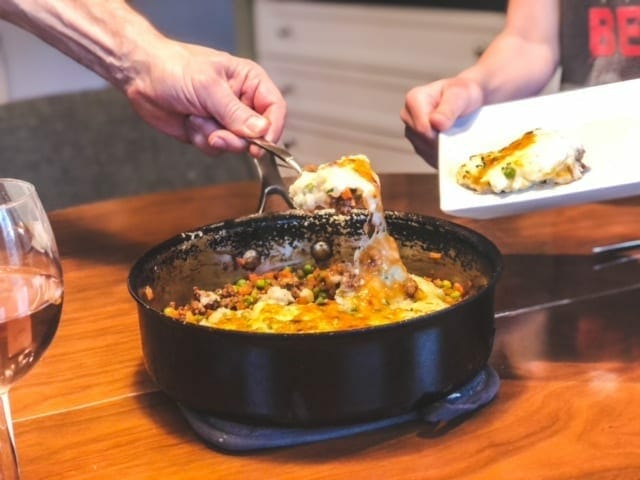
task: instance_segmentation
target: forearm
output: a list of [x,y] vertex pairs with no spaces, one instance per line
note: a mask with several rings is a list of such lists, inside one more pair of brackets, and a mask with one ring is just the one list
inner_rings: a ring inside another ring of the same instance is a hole
[[32,33],[62,52],[98,74],[117,87],[124,89],[135,74],[138,50],[152,47],[162,37],[145,18],[137,13],[123,1],[115,0],[0,0],[0,17]]
[[459,76],[471,79],[479,85],[482,91],[484,104],[488,104],[525,97],[539,93],[548,83],[555,71],[557,64],[557,58],[555,54],[543,45],[522,45],[521,38],[498,38],[476,64],[459,74]]
[[476,64],[461,73],[460,76],[474,80],[481,88],[485,104],[520,98],[538,93],[544,88],[555,72],[559,59],[559,8],[557,0],[510,0],[509,7],[504,30],[493,41]]

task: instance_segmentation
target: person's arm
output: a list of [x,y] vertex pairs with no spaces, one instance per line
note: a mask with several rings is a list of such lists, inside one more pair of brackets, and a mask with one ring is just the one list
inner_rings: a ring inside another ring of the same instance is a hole
[[532,95],[540,92],[549,81],[554,73],[559,61],[559,0],[509,0],[504,30],[493,41],[475,65],[460,73],[458,77],[476,83],[481,89],[483,105]]
[[555,72],[559,59],[559,0],[509,0],[504,29],[491,43],[477,62],[454,77],[413,88],[407,93],[401,117],[407,127],[407,136],[418,150],[425,149],[425,140],[434,140],[437,132],[447,130],[459,116],[471,113],[482,105],[524,97],[537,93],[544,88]]
[[249,60],[236,57],[218,50],[172,40],[161,34],[141,15],[122,0],[0,0],[0,17],[30,32],[98,74],[122,91],[128,97],[137,113],[152,126],[183,141],[192,143],[208,153],[216,153],[222,150],[241,151],[248,147],[242,136],[263,137],[276,142],[282,133],[286,112],[286,105],[278,89],[260,66]]

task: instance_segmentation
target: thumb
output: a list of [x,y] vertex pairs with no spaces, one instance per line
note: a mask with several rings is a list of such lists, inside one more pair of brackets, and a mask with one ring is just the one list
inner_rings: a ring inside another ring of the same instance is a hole
[[262,137],[267,133],[270,127],[270,123],[268,119],[258,114],[248,106],[241,102],[235,94],[229,89],[223,88],[218,91],[211,107],[213,117],[226,129],[238,136],[243,137]]
[[434,110],[430,116],[430,119],[434,127],[439,131],[447,131],[461,114],[465,106],[463,99],[459,96],[449,94],[446,91],[443,95],[442,100],[438,107]]
[[432,113],[430,119],[436,129],[440,131],[447,131],[459,117],[467,114],[479,107],[469,85],[463,81],[452,81],[443,88],[442,97],[439,105]]

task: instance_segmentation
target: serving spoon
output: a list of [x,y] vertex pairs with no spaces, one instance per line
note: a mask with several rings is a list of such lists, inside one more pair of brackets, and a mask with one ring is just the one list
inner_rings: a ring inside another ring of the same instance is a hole
[[257,212],[261,214],[264,213],[268,196],[275,194],[279,195],[290,208],[296,208],[288,194],[288,190],[284,183],[279,171],[276,159],[281,161],[283,167],[291,169],[295,171],[297,175],[302,173],[302,168],[297,162],[289,151],[269,141],[262,138],[245,138],[248,142],[258,146],[271,155],[263,155],[258,158],[254,158],[261,182],[261,192]]

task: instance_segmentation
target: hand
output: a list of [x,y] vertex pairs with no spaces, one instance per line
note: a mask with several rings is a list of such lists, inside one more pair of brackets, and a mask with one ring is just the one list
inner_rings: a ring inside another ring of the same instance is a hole
[[[151,126],[182,141],[191,143],[206,153],[214,155],[224,151],[239,152],[247,150],[248,142],[242,137],[263,137],[274,142],[278,141],[282,133],[286,114],[286,104],[280,92],[264,70],[253,61],[233,56],[210,48],[163,39],[146,50],[147,55],[134,55],[138,62],[133,62],[133,74],[124,89],[135,111]],[[258,147],[252,146],[249,153],[257,157],[263,153]]]
[[445,79],[411,89],[406,95],[405,104],[400,114],[402,120],[405,124],[405,136],[412,144],[415,151],[431,165],[437,168],[437,134],[450,128],[458,117],[470,113],[480,107],[483,101],[482,90],[478,83],[464,77],[457,77]]

